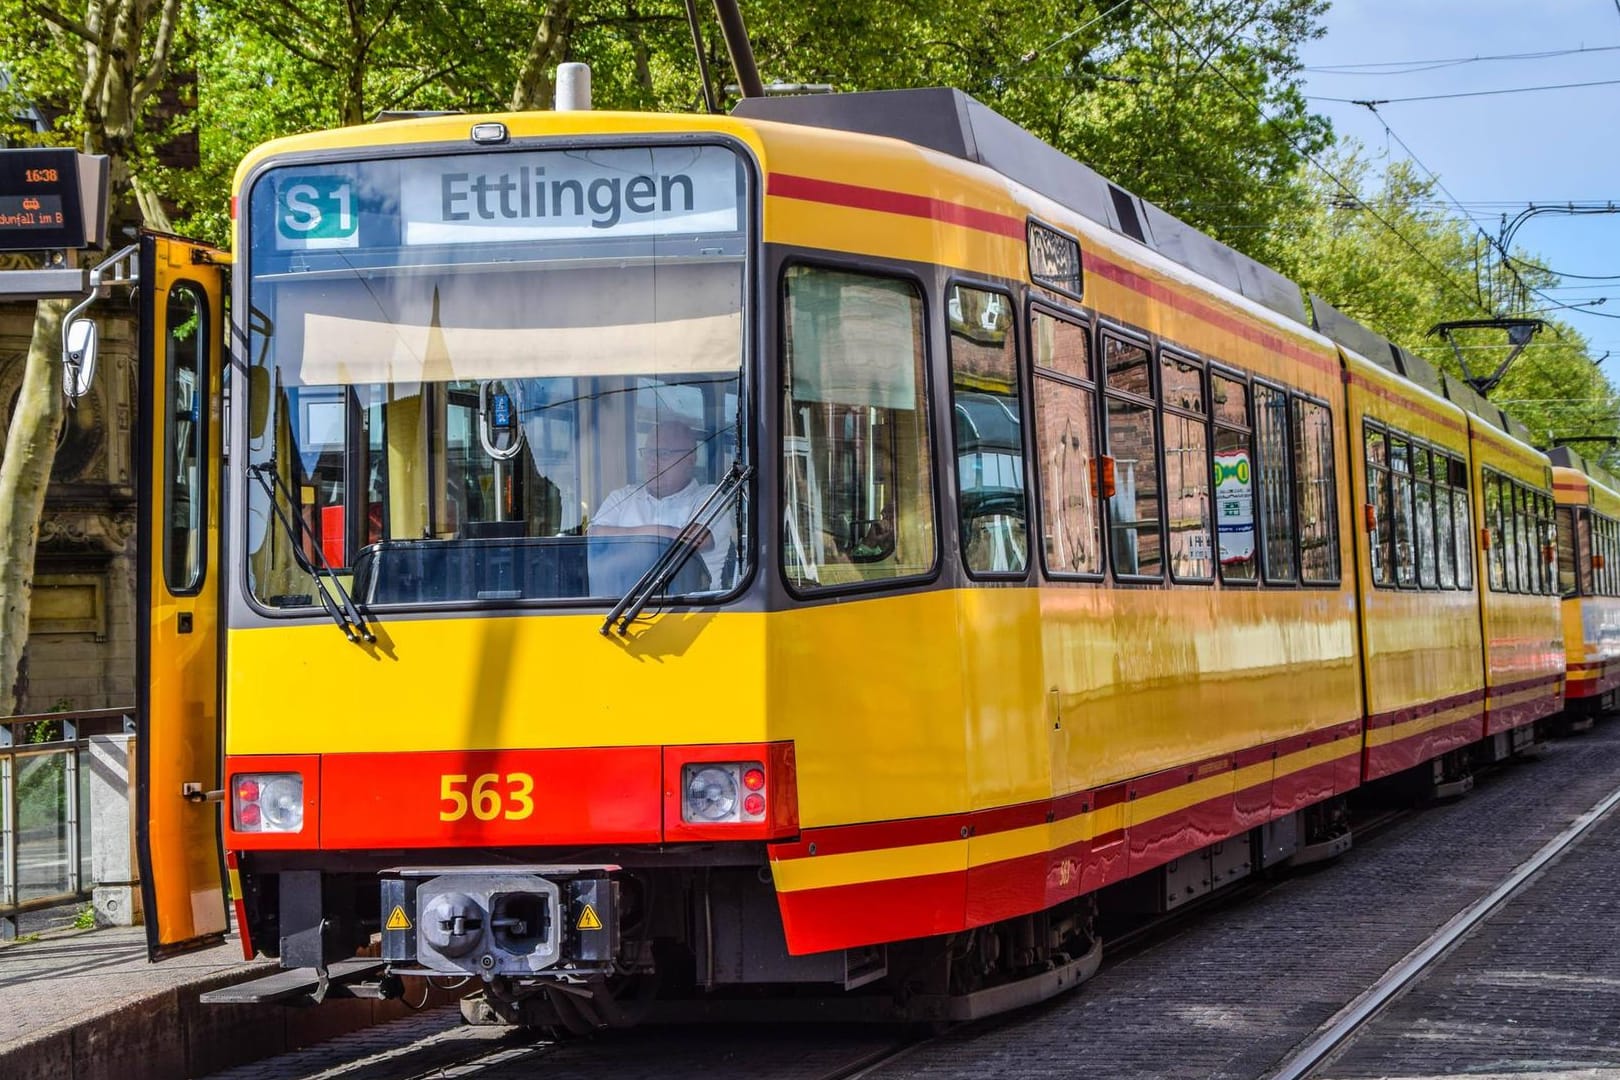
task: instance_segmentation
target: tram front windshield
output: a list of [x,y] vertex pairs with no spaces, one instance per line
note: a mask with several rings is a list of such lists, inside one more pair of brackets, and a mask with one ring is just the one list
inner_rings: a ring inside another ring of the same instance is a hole
[[634,583],[707,500],[713,515],[667,592],[699,596],[726,592],[742,579],[746,496],[708,500],[745,448],[741,426],[746,174],[736,154],[724,147],[686,145],[561,151],[513,150],[278,167],[259,175],[249,195],[249,290],[246,423],[249,473],[243,539],[251,594],[267,610],[307,609],[320,603],[311,567],[349,575],[360,600],[377,606],[611,601]]

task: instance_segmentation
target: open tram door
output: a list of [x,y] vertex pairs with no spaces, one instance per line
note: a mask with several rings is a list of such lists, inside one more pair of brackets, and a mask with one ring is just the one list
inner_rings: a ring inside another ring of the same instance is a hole
[[225,254],[175,237],[143,233],[139,243],[139,341],[136,442],[137,503],[137,845],[149,956],[153,960],[219,942],[227,929],[219,809],[222,775],[220,700],[220,513]]

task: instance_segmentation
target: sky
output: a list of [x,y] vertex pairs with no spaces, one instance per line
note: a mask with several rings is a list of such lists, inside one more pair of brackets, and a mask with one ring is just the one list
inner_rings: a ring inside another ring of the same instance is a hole
[[[1338,136],[1359,140],[1374,154],[1416,158],[1484,229],[1496,236],[1504,213],[1510,218],[1530,205],[1620,202],[1620,0],[1336,0],[1323,21],[1327,33],[1301,50],[1312,110],[1329,117]],[[1610,352],[1602,370],[1620,386],[1620,214],[1575,216],[1544,213],[1528,219],[1514,234],[1513,245],[1539,257],[1542,264],[1567,274],[1614,275],[1608,282],[1567,278],[1553,297],[1570,304],[1610,297],[1593,310],[1557,312],[1590,340],[1594,358]],[[1606,81],[1614,85],[1404,102],[1398,98]],[[1462,59],[1551,52],[1563,55],[1441,64]],[[1384,101],[1376,110],[1328,98]]]

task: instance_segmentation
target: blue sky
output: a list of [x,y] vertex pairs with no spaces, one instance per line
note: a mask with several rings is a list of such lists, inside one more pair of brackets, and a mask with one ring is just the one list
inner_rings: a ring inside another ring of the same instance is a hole
[[[1381,99],[1620,79],[1619,0],[1337,0],[1324,19],[1326,35],[1302,49],[1308,95],[1332,98]],[[1528,205],[1620,199],[1620,85],[1377,105],[1379,117],[1359,105],[1312,99],[1312,109],[1330,118],[1338,135],[1359,140],[1375,155],[1408,156],[1403,143],[1493,235],[1504,212],[1511,216]],[[1514,244],[1540,256],[1544,265],[1573,274],[1616,275],[1609,282],[1568,279],[1554,297],[1572,303],[1612,297],[1594,313],[1560,312],[1591,341],[1594,357],[1612,351],[1603,366],[1610,379],[1620,385],[1620,214],[1573,216],[1540,214],[1516,232]],[[1536,59],[1488,60],[1416,70],[1364,67],[1374,75],[1318,70],[1325,67],[1442,60],[1576,49],[1595,50]]]

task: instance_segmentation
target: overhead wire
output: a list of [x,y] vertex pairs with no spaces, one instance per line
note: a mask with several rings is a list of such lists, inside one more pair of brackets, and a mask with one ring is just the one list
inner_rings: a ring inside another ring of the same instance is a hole
[[[1439,94],[1405,96],[1376,99],[1376,104],[1389,104],[1504,95],[1555,90],[1587,88],[1620,85],[1620,79],[1583,82],[1539,85],[1535,86],[1454,92]],[[1362,104],[1362,100],[1320,95],[1306,95],[1307,100],[1328,101],[1352,104]]]
[[[1461,57],[1311,66],[1304,66],[1302,70],[1326,74],[1387,76],[1421,72],[1483,62],[1547,59],[1571,55],[1620,51],[1620,45],[1609,45],[1506,54],[1480,55]],[[1381,68],[1390,70],[1355,70]],[[1620,7],[1620,0],[1615,1]]]
[[1282,135],[1306,161],[1316,168],[1346,194],[1356,199],[1366,212],[1381,224],[1435,274],[1437,278],[1474,306],[1492,317],[1496,314],[1479,302],[1478,297],[1465,288],[1374,208],[1360,201],[1360,192],[1340,178],[1300,145],[1298,138],[1269,115],[1261,101],[1235,83],[1217,66],[1211,62],[1211,57],[1200,53],[1175,24],[1163,15],[1150,0],[1141,0],[1142,5],[1152,14],[1187,48],[1199,56],[1203,67],[1208,69],[1233,93],[1251,105],[1262,120]]

